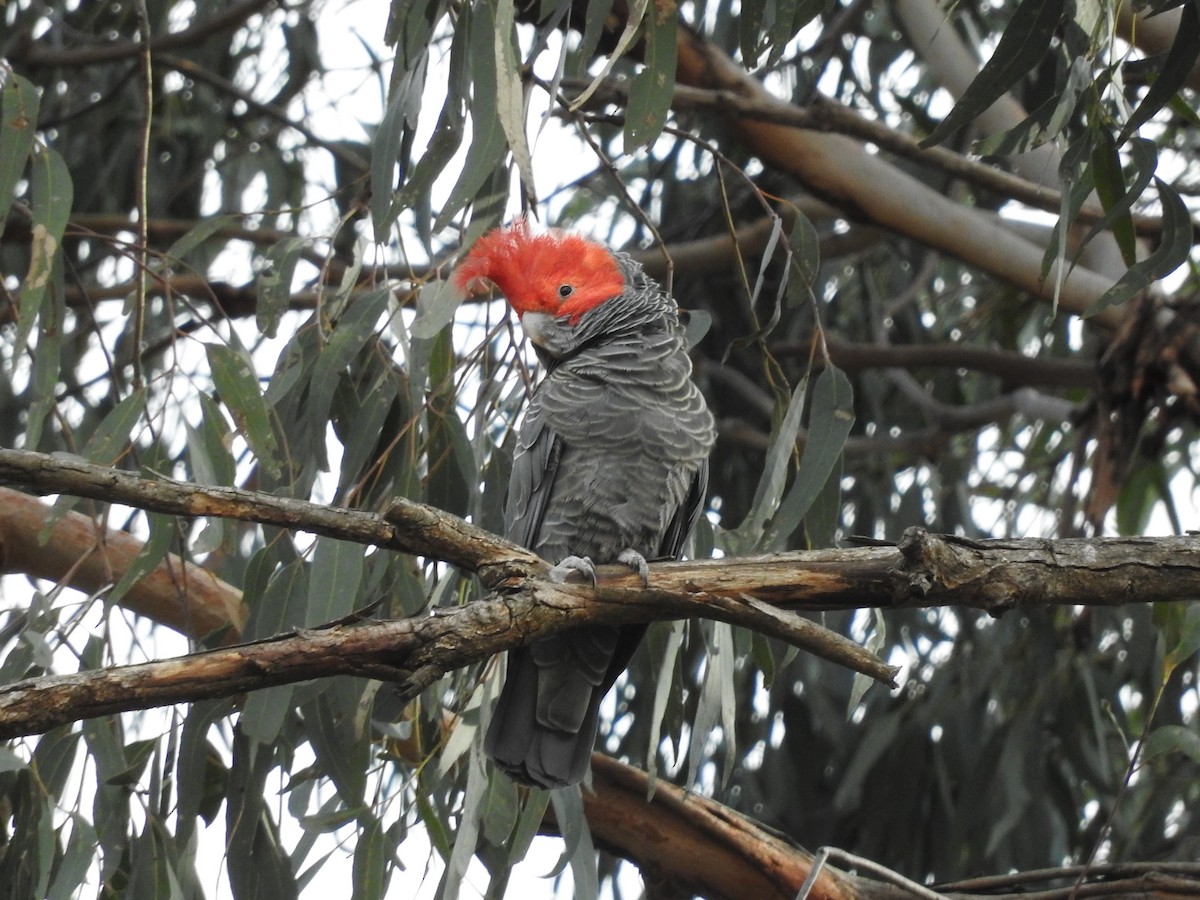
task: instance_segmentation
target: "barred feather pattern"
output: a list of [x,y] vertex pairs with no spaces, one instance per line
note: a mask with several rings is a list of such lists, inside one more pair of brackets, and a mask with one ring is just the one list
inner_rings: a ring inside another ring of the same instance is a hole
[[[648,559],[677,558],[702,508],[707,485],[707,461],[715,436],[713,419],[691,377],[691,366],[676,304],[627,255],[614,254],[626,282],[623,292],[571,321],[568,316],[554,320],[539,352],[548,371],[533,395],[517,444],[506,509],[507,534],[554,564],[571,555],[590,557],[595,564],[614,563],[621,552],[632,548]],[[484,744],[499,766],[519,781],[550,789],[576,783],[585,776],[595,738],[601,700],[632,657],[645,627],[587,627],[562,633],[509,653],[507,678]]]

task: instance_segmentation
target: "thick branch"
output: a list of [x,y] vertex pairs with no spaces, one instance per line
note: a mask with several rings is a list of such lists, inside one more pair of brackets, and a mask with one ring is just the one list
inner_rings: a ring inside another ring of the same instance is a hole
[[[127,533],[104,527],[78,512],[69,512],[56,517],[53,510],[30,495],[0,487],[0,572],[17,572],[62,583],[93,594],[119,581],[142,549],[143,543]],[[131,587],[120,603],[128,609],[197,639],[231,626],[239,634],[248,614],[240,591],[204,569],[169,553],[161,563]]]
[[[773,122],[739,118],[739,134],[764,163],[796,177],[822,198],[858,218],[885,227],[960,259],[1047,301],[1054,296],[1054,279],[1041,279],[1042,249],[1006,231],[979,213],[939,194],[842,135],[805,131]],[[749,103],[790,116],[793,106],[771,95],[764,85],[703,37],[681,26],[679,31],[677,79],[685,85],[734,94]],[[1113,284],[1110,279],[1077,266],[1064,277],[1058,301],[1061,308],[1074,313],[1084,313]],[[1092,322],[1111,329],[1123,318],[1119,310],[1106,310],[1091,317]]]
[[[635,863],[646,880],[668,879],[672,886],[708,898],[794,898],[808,876],[814,857],[712,799],[660,781],[652,788],[646,773],[599,753],[592,756],[592,790],[584,793],[584,806],[590,830],[599,844],[612,852]],[[859,881],[829,868],[822,872],[809,895],[814,900],[840,900],[868,896],[853,883]]]

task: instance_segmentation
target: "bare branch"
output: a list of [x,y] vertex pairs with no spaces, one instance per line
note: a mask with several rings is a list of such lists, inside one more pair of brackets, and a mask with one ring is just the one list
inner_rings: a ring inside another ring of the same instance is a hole
[[1011,608],[1035,605],[1107,605],[1187,599],[1200,593],[1200,537],[969,541],[910,529],[900,544],[743,558],[654,564],[649,589],[624,566],[603,566],[597,588],[543,581],[545,563],[529,552],[446,513],[411,501],[395,501],[384,516],[246,491],[148,479],[69,458],[0,449],[0,479],[183,515],[213,515],[292,528],[445,560],[479,573],[500,595],[435,615],[386,622],[346,623],[177,659],[88,673],[28,680],[0,689],[0,737],[39,732],[84,717],[206,698],[335,674],[354,674],[395,682],[403,698],[411,697],[447,672],[548,634],[586,624],[626,624],[698,616],[753,628],[889,684],[897,672],[848,640],[787,610],[959,605],[999,614]]
[[282,527],[439,559],[479,574],[486,584],[497,584],[514,575],[527,576],[546,568],[535,554],[438,509],[402,499],[395,500],[385,515],[232,488],[190,484],[163,478],[151,480],[122,470],[95,465],[69,455],[0,449],[0,483],[23,485],[41,493],[63,493],[123,504],[146,510],[185,516],[213,516]]

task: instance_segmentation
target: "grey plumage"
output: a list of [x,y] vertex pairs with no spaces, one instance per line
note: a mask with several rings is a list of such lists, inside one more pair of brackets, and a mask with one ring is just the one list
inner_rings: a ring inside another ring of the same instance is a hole
[[[614,254],[625,281],[624,292],[584,313],[577,321],[525,313],[526,330],[537,332],[536,347],[547,373],[535,391],[518,439],[505,514],[508,536],[555,564],[572,555],[590,557],[596,564],[616,562],[620,552],[631,548],[649,559],[677,558],[702,507],[707,485],[707,459],[714,440],[713,419],[691,377],[691,366],[676,304],[628,256]],[[630,660],[645,627],[589,627],[565,632],[510,652],[507,678],[484,744],[499,766],[519,781],[550,788],[576,783],[585,776],[594,742],[600,701]]]

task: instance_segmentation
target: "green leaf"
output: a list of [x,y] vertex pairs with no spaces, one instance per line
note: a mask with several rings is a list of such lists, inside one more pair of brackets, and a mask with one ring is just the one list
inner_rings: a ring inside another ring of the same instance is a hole
[[29,158],[33,145],[39,110],[39,97],[36,87],[28,80],[6,68],[0,69],[0,77],[4,78],[0,91],[0,237],[3,237],[5,225],[15,192]]
[[378,332],[381,319],[391,298],[391,288],[382,287],[355,298],[339,319],[313,365],[309,400],[306,407],[310,428],[317,427],[324,433],[324,425],[328,420],[335,391],[355,358]]
[[793,208],[793,223],[789,238],[792,253],[791,264],[798,270],[807,292],[798,299],[807,299],[812,293],[812,286],[817,284],[820,268],[820,241],[818,233],[809,218],[798,208]]
[[1013,87],[1018,81],[1042,61],[1048,50],[1052,38],[1064,14],[1064,5],[1058,0],[1022,0],[1015,10],[992,56],[964,92],[949,114],[920,145],[928,147],[939,143],[973,120]]
[[771,521],[764,543],[770,549],[781,548],[806,514],[825,485],[838,462],[855,419],[853,389],[848,377],[839,369],[830,365],[819,373],[814,386],[806,441],[794,481]]
[[584,812],[580,785],[572,786],[550,792],[556,818],[564,840],[565,850],[556,868],[560,872],[566,862],[570,863],[574,880],[573,895],[577,898],[594,898],[598,896],[598,879],[595,850]]
[[[38,450],[45,425],[55,412],[58,400],[58,387],[62,374],[62,355],[66,316],[61,292],[56,290],[43,305],[37,342],[37,352],[33,362],[32,392],[34,400],[29,409],[26,437],[27,447]],[[53,280],[58,284],[61,280],[62,258],[56,258]]]
[[59,256],[63,236],[73,203],[73,185],[67,165],[54,149],[42,147],[35,150],[32,157],[31,208],[33,222],[30,243],[30,264],[22,287],[20,316],[15,346],[22,349],[27,343],[53,275],[55,262]]
[[625,53],[633,42],[650,5],[649,0],[634,0],[625,18],[625,25],[612,50],[608,52],[608,58],[604,66],[579,96],[571,104],[571,109],[576,110],[580,108],[609,75],[616,63]]
[[130,434],[143,413],[145,401],[144,392],[139,390],[132,393],[116,405],[105,417],[89,437],[81,451],[82,455],[90,461],[99,465],[112,466],[127,453],[130,445]]
[[[739,46],[743,65],[749,70],[757,66],[765,20],[767,16],[768,0],[743,0],[737,18],[738,22]],[[773,3],[770,7],[773,16],[774,8]]]
[[281,466],[276,456],[277,444],[272,424],[272,414],[259,387],[258,378],[248,357],[237,350],[221,344],[207,344],[206,349],[214,383],[221,399],[229,410],[244,437],[260,463],[268,473],[276,477],[281,473]]
[[1167,725],[1154,729],[1147,738],[1143,747],[1143,757],[1146,762],[1176,754],[1183,754],[1200,765],[1200,735],[1194,729],[1176,725]]
[[26,768],[29,764],[28,761],[7,747],[0,747],[0,773],[6,772],[19,771]]
[[1147,288],[1155,280],[1172,272],[1186,261],[1191,250],[1193,226],[1186,206],[1176,191],[1156,176],[1154,180],[1162,207],[1162,233],[1159,246],[1144,259],[1129,268],[1125,275],[1087,310],[1086,315],[1091,315],[1109,307],[1121,304]]
[[386,244],[388,240],[388,232],[393,222],[393,197],[395,190],[395,168],[400,159],[403,131],[416,128],[426,81],[429,55],[426,47],[399,75],[389,87],[387,108],[372,141],[370,160],[370,206],[376,242]]
[[[91,824],[79,814],[69,811],[70,833],[62,859],[56,867],[53,879],[46,894],[46,900],[73,900],[82,884],[86,883],[87,873],[95,861],[94,854],[98,843],[94,829]],[[66,826],[59,827],[60,840]]]
[[496,17],[494,33],[495,85],[497,100],[497,115],[512,152],[526,198],[531,202],[537,202],[533,194],[535,186],[532,165],[532,158],[526,130],[524,91],[519,71],[519,64],[514,48],[514,19],[515,13],[513,0],[496,0]]
[[1125,188],[1124,176],[1116,144],[1108,132],[1101,129],[1097,135],[1098,141],[1092,153],[1092,166],[1096,191],[1105,210],[1105,216],[1090,228],[1080,245],[1080,251],[1096,235],[1111,228],[1127,267],[1136,264],[1136,236],[1130,211],[1150,183],[1155,173],[1158,160],[1157,149],[1153,142],[1137,137],[1128,146],[1132,171],[1132,182]]
[[460,896],[460,888],[470,862],[474,855],[479,835],[484,793],[487,786],[488,777],[479,753],[480,749],[477,742],[468,757],[466,786],[463,795],[459,824],[453,848],[438,893],[439,900],[454,900]]
[[489,779],[483,802],[482,825],[484,838],[492,845],[501,846],[508,838],[518,821],[520,810],[520,800],[516,783],[511,778],[494,771]]
[[292,708],[296,684],[285,684],[272,686],[252,692],[245,701],[239,721],[241,729],[249,739],[262,746],[269,747],[277,740]]
[[1173,669],[1185,663],[1200,650],[1200,605],[1194,602],[1188,604],[1180,620],[1178,632],[1168,646],[1165,663]]
[[681,621],[670,623],[670,631],[665,649],[662,655],[662,662],[658,669],[650,721],[649,741],[647,750],[648,792],[653,793],[658,768],[659,748],[661,741],[662,725],[675,676],[676,661],[683,642],[685,624]]
[[1186,2],[1184,6],[1172,45],[1155,79],[1121,131],[1118,143],[1124,143],[1130,136],[1173,98],[1185,84],[1200,53],[1200,13],[1195,2]]
[[154,754],[158,745],[157,739],[152,738],[132,742],[123,749],[125,765],[120,771],[108,775],[103,782],[110,785],[133,785],[138,783],[147,765]]
[[470,21],[470,54],[472,69],[471,119],[473,137],[458,178],[434,224],[435,231],[445,228],[485,184],[501,161],[507,144],[498,109],[495,83],[495,24],[489,3],[478,3],[473,6]]
[[456,312],[462,300],[462,294],[448,279],[422,283],[418,294],[417,305],[417,314],[412,324],[410,332],[415,339],[430,339],[453,321]]
[[675,3],[665,4],[661,11],[656,5],[646,19],[646,45],[643,68],[631,84],[625,115],[624,138],[624,152],[629,154],[652,144],[659,137],[666,122],[675,87],[678,23]]
[[107,597],[107,602],[117,605],[134,585],[153,571],[165,559],[173,539],[177,534],[174,516],[146,512],[150,530],[149,539],[144,543],[125,572]]
[[363,572],[364,545],[321,536],[316,539],[309,580],[307,609],[304,624],[310,626],[325,624],[348,614],[355,608]]
[[275,337],[280,319],[289,308],[294,274],[302,253],[309,242],[307,238],[291,237],[283,240],[272,246],[265,256],[263,264],[256,277],[256,323],[260,332],[268,337]]
[[[552,792],[541,790],[526,791],[524,806],[513,833],[508,856],[510,865],[523,860],[545,819],[545,811],[550,802]],[[495,772],[494,777],[508,777]]]
[[[882,650],[886,642],[886,620],[879,608],[872,609],[873,627],[864,646],[867,651],[876,655]],[[866,692],[876,681],[862,672],[855,672],[847,708],[847,718],[852,717]]]
[[169,262],[183,262],[197,249],[205,243],[216,233],[227,227],[239,225],[243,219],[240,215],[230,214],[213,216],[200,220],[171,245],[164,255]]
[[366,820],[359,829],[354,852],[352,875],[353,893],[354,900],[374,900],[385,896],[388,880],[390,854],[387,841],[381,824],[375,816],[363,816]]
[[807,378],[794,391],[782,421],[772,437],[762,474],[759,480],[754,499],[745,521],[734,532],[725,534],[726,550],[736,555],[745,555],[757,548],[762,538],[767,521],[775,513],[783,493],[789,463],[795,450],[797,436],[800,428],[807,390]]
[[345,806],[355,809],[363,805],[370,758],[370,745],[365,718],[359,715],[360,710],[368,715],[370,702],[366,694],[367,682],[361,678],[336,678],[319,685],[317,696],[303,704],[304,719],[308,727],[306,731],[321,770],[331,778]]
[[1059,167],[1060,181],[1063,187],[1061,197],[1060,214],[1044,253],[1040,276],[1042,280],[1046,279],[1056,264],[1053,309],[1057,312],[1057,304],[1062,284],[1067,274],[1066,255],[1066,244],[1069,231],[1085,201],[1094,189],[1093,169],[1090,163],[1093,144],[1091,133],[1087,133],[1070,146],[1064,154]]

